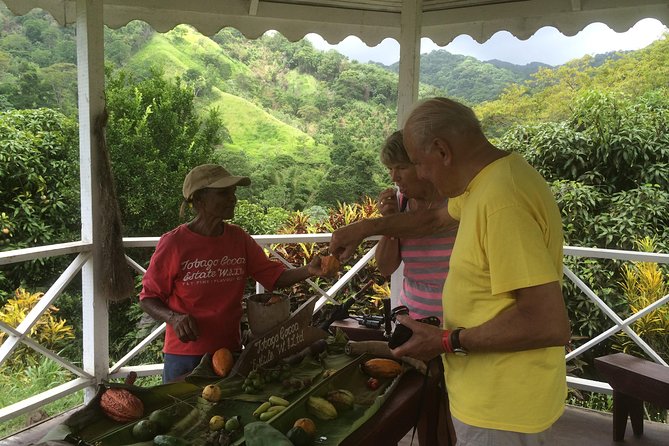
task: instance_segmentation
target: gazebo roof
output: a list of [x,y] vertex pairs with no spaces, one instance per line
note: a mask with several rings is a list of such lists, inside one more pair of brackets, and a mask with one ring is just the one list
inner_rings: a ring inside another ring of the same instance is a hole
[[[665,0],[422,0],[300,0],[103,0],[104,23],[114,29],[136,19],[144,21],[162,33],[182,23],[190,24],[206,35],[212,35],[225,27],[236,28],[249,38],[255,38],[270,30],[276,30],[290,40],[297,41],[309,33],[317,33],[331,43],[336,43],[353,34],[372,47],[388,37],[399,40],[401,27],[409,19],[417,16],[421,35],[443,47],[460,34],[466,34],[482,43],[501,30],[505,30],[522,39],[528,38],[541,27],[553,26],[566,35],[574,35],[590,23],[601,22],[619,32],[625,31],[643,18],[655,18],[664,23],[669,23],[669,1]],[[16,14],[24,14],[34,8],[45,9],[62,25],[76,22],[76,0],[2,0]]]

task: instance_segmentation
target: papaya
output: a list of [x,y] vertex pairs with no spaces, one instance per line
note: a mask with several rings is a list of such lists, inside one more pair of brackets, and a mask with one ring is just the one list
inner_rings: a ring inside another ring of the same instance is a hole
[[229,349],[225,348],[220,348],[213,353],[212,360],[212,366],[215,373],[219,376],[224,377],[228,375],[232,368],[234,364],[234,359],[232,353]]

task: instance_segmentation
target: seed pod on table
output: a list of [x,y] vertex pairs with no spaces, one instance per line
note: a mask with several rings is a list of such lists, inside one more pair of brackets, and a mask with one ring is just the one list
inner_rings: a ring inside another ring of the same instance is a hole
[[338,414],[336,409],[332,403],[321,397],[310,396],[307,401],[307,408],[309,412],[316,417],[322,420],[331,420],[337,418]]
[[364,362],[361,366],[362,371],[373,378],[394,378],[402,372],[402,367],[396,360],[381,358],[375,358]]

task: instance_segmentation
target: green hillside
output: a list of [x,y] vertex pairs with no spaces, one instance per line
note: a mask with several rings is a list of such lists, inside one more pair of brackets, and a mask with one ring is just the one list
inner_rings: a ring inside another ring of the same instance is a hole
[[[109,77],[126,70],[128,84],[159,75],[192,92],[196,113],[222,121],[221,135],[215,153],[238,172],[255,177],[251,192],[259,203],[267,206],[280,200],[295,209],[355,201],[366,195],[373,196],[390,182],[378,159],[378,151],[386,136],[396,129],[397,75],[390,67],[355,62],[335,51],[319,52],[306,40],[292,43],[276,32],[250,41],[234,29],[226,28],[208,38],[189,26],[182,25],[160,35],[143,22],[135,21],[118,30],[105,29],[105,53]],[[555,68],[531,64],[521,67],[497,61],[486,63],[440,50],[421,56],[420,97],[440,95],[454,97],[473,105],[488,134],[498,138],[515,125],[560,120],[569,115],[575,100],[590,89],[616,90],[632,97],[668,85],[669,49],[666,39],[639,51],[579,59]],[[38,10],[17,18],[0,6],[0,110],[48,107],[76,117],[76,60],[73,28],[60,28],[48,15]],[[124,91],[132,91],[132,85],[124,85]]]
[[232,142],[226,145],[226,149],[244,151],[250,158],[259,159],[267,156],[290,155],[309,161],[323,163],[329,161],[327,148],[316,145],[313,139],[303,132],[282,122],[254,104],[242,98],[224,92],[215,87],[211,99],[206,106],[218,108],[222,119],[232,138]]
[[[182,25],[165,34],[156,34],[128,61],[133,70],[144,71],[149,67],[158,67],[170,77],[178,77],[196,80],[207,74],[206,86],[209,90],[208,94],[199,98],[198,102],[203,109],[216,108],[220,112],[220,116],[232,139],[225,147],[230,150],[243,150],[250,158],[261,158],[265,156],[276,156],[281,154],[304,157],[308,160],[324,163],[328,160],[327,148],[316,144],[313,138],[296,128],[276,118],[260,107],[243,98],[226,92],[230,87],[230,83],[242,76],[253,76],[247,66],[229,57],[218,44],[196,32],[190,27]],[[290,78],[296,88],[313,93],[317,90],[313,78],[292,72]]]
[[606,58],[586,56],[569,62],[553,69],[542,68],[524,82],[508,86],[497,99],[476,106],[475,109],[485,128],[491,135],[500,136],[514,125],[563,120],[570,116],[576,101],[582,96],[592,90],[615,92],[632,99],[649,92],[665,90],[669,84],[669,39],[666,34],[664,38],[657,40],[641,50],[619,53],[607,54]]

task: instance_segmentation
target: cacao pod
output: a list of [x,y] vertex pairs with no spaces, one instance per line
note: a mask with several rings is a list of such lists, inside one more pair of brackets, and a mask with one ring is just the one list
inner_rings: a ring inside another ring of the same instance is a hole
[[232,353],[226,348],[220,348],[213,354],[212,359],[212,366],[215,373],[219,376],[224,377],[228,375],[232,368],[234,364],[234,359]]
[[321,397],[309,396],[307,403],[307,408],[310,413],[318,418],[322,420],[331,420],[337,418],[338,414],[336,409],[333,404]]
[[334,405],[337,410],[343,410],[350,409],[353,407],[355,399],[353,393],[345,389],[337,389],[328,392],[326,396],[327,400]]
[[142,417],[144,412],[144,407],[142,401],[128,390],[120,388],[110,388],[103,393],[100,400],[100,406],[104,413],[110,418],[116,421],[123,422],[135,421]]
[[326,276],[332,276],[338,272],[340,268],[340,262],[337,257],[332,255],[328,255],[321,258],[321,275]]
[[384,358],[375,358],[367,361],[362,364],[361,367],[364,373],[374,378],[394,378],[402,373],[402,366],[395,360]]

